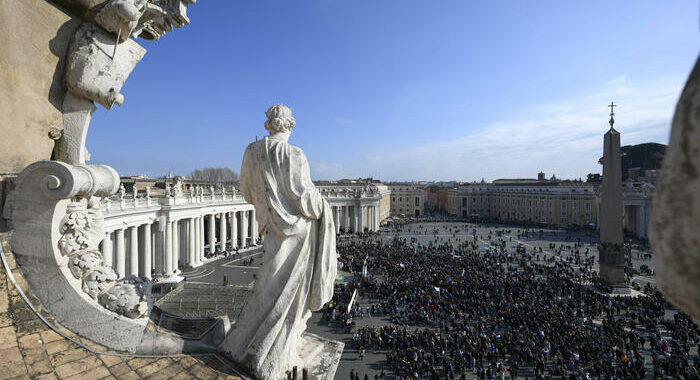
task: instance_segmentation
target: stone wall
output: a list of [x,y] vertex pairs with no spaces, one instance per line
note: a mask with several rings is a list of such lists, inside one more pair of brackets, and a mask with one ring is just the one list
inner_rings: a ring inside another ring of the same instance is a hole
[[60,6],[44,0],[4,0],[0,9],[0,135],[0,174],[17,173],[29,164],[37,161],[50,159],[54,145],[54,139],[59,137],[62,126],[62,105],[66,87],[63,79],[66,52],[71,38],[81,20],[72,16]]

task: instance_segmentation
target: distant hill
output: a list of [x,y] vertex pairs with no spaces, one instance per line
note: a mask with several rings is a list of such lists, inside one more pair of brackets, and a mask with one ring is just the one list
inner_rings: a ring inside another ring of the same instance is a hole
[[[667,145],[656,143],[642,143],[642,144],[622,146],[621,151],[622,156],[621,160],[623,181],[627,179],[628,171],[629,168],[655,169],[660,169],[666,151]],[[602,163],[602,156],[598,162]]]

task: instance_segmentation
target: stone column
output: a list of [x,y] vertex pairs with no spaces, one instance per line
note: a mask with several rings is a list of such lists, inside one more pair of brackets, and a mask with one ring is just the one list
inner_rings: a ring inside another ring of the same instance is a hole
[[101,252],[103,257],[103,264],[108,267],[113,267],[113,248],[112,241],[111,232],[107,232],[102,242],[101,248]]
[[142,255],[143,259],[143,270],[142,277],[151,278],[152,260],[152,253],[151,246],[152,248],[151,233],[151,223],[145,223],[143,230],[143,251]]
[[203,262],[204,258],[205,236],[205,230],[204,226],[205,222],[205,217],[200,215],[199,220],[199,242],[200,246],[198,251],[197,254],[197,262],[199,263]]
[[644,206],[638,206],[636,214],[636,229],[635,227],[637,237],[641,238],[647,235],[646,229],[647,225],[647,221],[646,212]]
[[367,223],[368,231],[372,231],[374,230],[373,215],[373,207],[369,206],[367,208]]
[[198,264],[200,261],[200,253],[202,249],[201,238],[201,216],[199,216],[194,218],[194,222],[195,224],[194,228],[195,240],[195,244],[194,259],[193,263]]
[[376,206],[374,207],[375,225],[375,231],[379,231],[380,229],[380,221],[381,223],[380,216],[380,210],[378,206]]
[[353,225],[353,230],[355,233],[360,232],[360,207],[356,205],[354,206],[353,207],[353,218],[354,216]]
[[226,249],[227,235],[227,214],[228,213],[225,212],[221,213],[220,222],[220,248],[222,252]]
[[196,242],[195,218],[190,218],[188,221],[188,265],[192,267],[195,262]]
[[209,247],[210,252],[212,253],[216,250],[215,221],[215,214],[213,213],[209,215],[208,231]]
[[179,265],[180,243],[180,224],[178,219],[173,222],[173,233],[172,238],[173,242],[172,253],[172,273],[179,273]]
[[153,232],[154,240],[154,255],[153,253],[154,260],[153,265],[156,275],[161,276],[165,273],[164,262],[165,241],[164,236],[164,232],[165,228],[161,223],[162,217],[158,223],[158,228]]
[[340,230],[346,232],[348,226],[350,226],[345,223],[345,216],[346,214],[349,210],[349,206],[338,206],[338,212],[337,210],[338,218],[338,223]]
[[238,221],[237,216],[238,212],[234,210],[231,214],[231,236],[232,248],[235,249],[238,245],[237,241],[238,239]]
[[138,226],[129,226],[129,241],[130,245],[129,250],[129,274],[134,276],[138,276],[139,261],[138,238]]
[[250,220],[251,228],[251,244],[254,245],[256,244],[258,235],[258,228],[255,209],[251,210]]
[[358,221],[359,226],[357,227],[359,232],[364,232],[365,230],[366,225],[365,218],[365,213],[366,209],[365,206],[360,205],[358,208],[360,212],[360,217]]
[[333,206],[333,220],[335,223],[335,233],[338,234],[340,233],[340,207],[336,206]]
[[602,201],[600,215],[600,239],[601,243],[599,257],[601,279],[615,288],[621,289],[626,287],[625,280],[626,253],[623,243],[622,206],[622,172],[620,150],[620,133],[613,128],[614,121],[611,114],[610,129],[604,136],[603,168]]
[[164,276],[171,276],[173,267],[172,261],[173,255],[173,223],[170,219],[166,222],[165,241],[165,250],[164,257],[165,255]]
[[241,212],[241,237],[242,247],[245,247],[247,243],[247,238],[249,237],[248,216],[248,211],[246,210]]
[[125,277],[126,273],[125,240],[124,229],[118,229],[115,236],[116,254],[115,270],[117,273],[119,278]]

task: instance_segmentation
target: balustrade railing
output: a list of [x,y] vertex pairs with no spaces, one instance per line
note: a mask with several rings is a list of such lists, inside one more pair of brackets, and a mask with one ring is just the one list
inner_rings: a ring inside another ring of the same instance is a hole
[[127,198],[119,195],[103,200],[102,208],[105,213],[137,209],[157,208],[166,205],[210,204],[215,203],[237,202],[235,201],[246,202],[240,193],[191,194],[187,193],[181,195],[152,197],[147,195]]

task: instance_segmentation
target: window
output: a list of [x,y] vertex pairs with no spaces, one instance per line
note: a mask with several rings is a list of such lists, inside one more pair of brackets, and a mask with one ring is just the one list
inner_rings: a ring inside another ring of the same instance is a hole
[[[418,207],[420,206],[420,199],[419,197],[415,197],[415,206]],[[416,216],[418,216],[417,214]]]
[[591,203],[592,202],[589,201],[585,202],[585,208],[586,212],[590,212],[591,208]]

